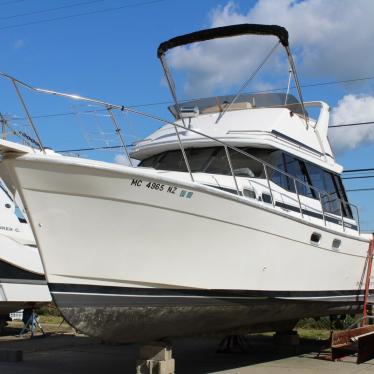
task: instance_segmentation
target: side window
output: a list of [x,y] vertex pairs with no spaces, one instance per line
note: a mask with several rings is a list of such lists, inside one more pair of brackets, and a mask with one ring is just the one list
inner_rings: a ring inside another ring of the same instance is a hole
[[150,168],[154,167],[154,165],[155,159],[159,156],[152,156],[140,162],[139,167],[150,167]]
[[323,196],[323,201],[327,211],[334,214],[339,215],[341,214],[340,201],[337,189],[333,180],[333,175],[326,171],[323,171],[324,178],[325,182],[325,189],[328,193],[328,195]]
[[[289,178],[288,178],[282,173],[276,170],[272,169],[271,172],[271,177],[270,179],[275,183],[281,187],[287,190],[290,190],[290,183]],[[270,163],[277,168],[283,171],[285,171],[285,160],[284,155],[282,151],[274,151],[276,152],[272,152],[270,159]]]
[[167,151],[159,161],[157,165],[155,165],[156,169],[165,170],[186,172],[187,170],[182,153],[180,150],[176,150],[172,151]]
[[216,148],[212,147],[208,148],[191,148],[187,150],[186,149],[187,156],[190,166],[192,172],[203,172],[208,165],[210,159],[216,150]]
[[[290,155],[284,153],[280,151],[272,152],[271,159],[271,163],[276,167],[282,170],[300,180],[305,183],[303,183],[296,181],[297,189],[298,193],[305,196],[314,197],[313,189],[304,184],[311,184],[309,178],[304,162]],[[283,188],[291,192],[296,192],[295,187],[294,179],[283,174],[273,169],[272,173],[271,180]]]
[[[344,201],[347,202],[348,202],[347,196],[345,191],[344,186],[340,177],[340,176],[334,174],[333,176],[336,187],[339,193],[340,198]],[[352,210],[350,206],[348,204],[344,204],[343,202],[343,208],[344,216],[348,217],[349,218],[353,218]]]
[[210,163],[206,169],[206,173],[217,174],[226,175],[230,175],[230,169],[224,148],[220,148],[218,152],[214,155],[213,156]]
[[[305,183],[296,182],[297,186],[297,192],[302,195],[307,196],[313,197],[313,194],[310,188],[305,184],[309,184],[309,182],[307,174],[304,163],[300,160],[290,155],[285,154],[285,171]],[[295,184],[293,178],[288,178],[288,183],[290,187],[290,191],[295,192]]]
[[[321,197],[324,209],[328,212],[337,215],[341,215],[340,206],[340,198],[343,198],[343,194],[339,190],[339,186],[337,183],[336,177],[331,173],[324,170],[314,165],[307,163],[307,169],[313,186],[322,191],[327,193],[321,195]],[[350,216],[351,214],[348,209],[343,209],[343,215]]]

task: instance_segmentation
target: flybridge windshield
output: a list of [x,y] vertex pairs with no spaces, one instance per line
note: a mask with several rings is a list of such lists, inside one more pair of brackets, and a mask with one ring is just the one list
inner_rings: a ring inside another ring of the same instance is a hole
[[[303,116],[302,106],[295,96],[284,93],[256,93],[254,94],[241,94],[239,98],[235,101],[236,105],[242,104],[241,109],[260,108],[264,107],[285,106],[289,108],[294,112]],[[188,101],[183,102],[180,104],[180,108],[198,108],[200,113],[209,113],[221,111],[225,109],[225,105],[229,105],[236,95],[225,95],[223,96],[216,96]],[[171,105],[169,109],[175,118],[178,118],[177,110],[175,105]],[[238,108],[234,106],[233,109]]]

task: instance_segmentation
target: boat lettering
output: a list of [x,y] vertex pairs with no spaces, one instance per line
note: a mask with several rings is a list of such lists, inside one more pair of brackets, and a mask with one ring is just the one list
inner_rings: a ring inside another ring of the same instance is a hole
[[154,190],[163,191],[165,186],[166,185],[158,183],[152,182],[148,182],[146,186],[148,188]]
[[132,179],[131,185],[139,187],[142,185],[142,180],[140,179]]
[[[132,179],[130,183],[130,186],[137,187],[145,187],[148,189],[162,192],[163,191],[170,194],[176,195],[177,191],[178,191],[178,187],[175,186],[171,186],[155,182],[145,181],[141,179]],[[193,193],[188,191],[182,190],[181,189],[180,196],[180,197],[184,197],[191,198],[191,197]]]
[[175,193],[177,189],[177,187],[169,186],[167,190],[168,193],[175,194]]
[[13,231],[13,228],[12,227],[4,226],[0,226],[0,230],[11,231]]

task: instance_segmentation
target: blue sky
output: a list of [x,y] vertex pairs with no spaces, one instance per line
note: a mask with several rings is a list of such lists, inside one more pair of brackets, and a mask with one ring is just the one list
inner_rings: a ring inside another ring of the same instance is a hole
[[[80,94],[126,105],[170,101],[170,95],[163,82],[161,68],[155,54],[159,43],[177,35],[208,27],[241,22],[273,23],[285,26],[290,30],[291,46],[295,52],[301,83],[306,84],[374,76],[374,56],[371,39],[374,31],[370,17],[374,10],[372,0],[311,0],[301,1],[281,0],[237,1],[197,0],[166,0],[162,1],[130,0],[110,0],[91,2],[87,0],[0,0],[0,43],[1,51],[0,70],[36,86]],[[373,79],[359,82],[304,88],[305,100],[325,100],[335,111],[335,124],[374,120],[374,106]],[[363,128],[334,130],[329,136],[336,139],[337,160],[348,169],[374,167],[373,149],[374,125]],[[44,141],[56,148],[77,147],[83,144],[70,127],[71,116],[39,120]],[[213,77],[227,71],[222,66],[229,66],[231,75],[244,65],[221,64],[233,56],[224,56],[224,50],[210,50],[219,62],[208,72],[203,60],[186,59],[178,66],[178,56],[171,56],[172,65],[185,73],[198,73],[202,86]],[[374,229],[374,214],[371,210],[374,199],[374,192],[350,193],[350,199],[360,205],[364,229]],[[53,100],[40,101],[26,95],[34,116],[73,110],[66,103],[58,104]],[[8,115],[22,115],[21,110],[9,102],[14,98],[6,94],[8,87],[0,82],[0,111]],[[143,122],[135,123],[132,118],[129,125],[136,136],[144,136],[155,127]],[[347,189],[374,186],[374,179],[346,181]],[[168,116],[164,104],[139,108],[163,116]],[[237,62],[246,57],[245,47],[231,52]],[[220,90],[231,93],[235,85],[223,79]],[[67,6],[66,8],[32,15],[20,14]],[[120,9],[82,16],[74,15],[120,7]],[[192,94],[181,85],[178,89],[184,97]],[[243,77],[239,73],[238,78],[247,77],[250,71],[243,70]],[[60,17],[71,17],[49,22],[43,21]],[[93,136],[89,135],[89,141],[96,144]]]

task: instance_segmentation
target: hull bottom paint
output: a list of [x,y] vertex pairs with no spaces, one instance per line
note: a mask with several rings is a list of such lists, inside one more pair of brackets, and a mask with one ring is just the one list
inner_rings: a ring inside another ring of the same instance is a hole
[[[161,296],[159,290],[152,289],[147,292],[140,292],[136,289],[132,289],[123,294],[107,294],[52,291],[54,299],[63,315],[75,328],[83,333],[107,341],[119,343],[144,342],[170,337],[216,333],[282,331],[293,328],[298,319],[305,317],[311,317],[342,314],[353,314],[362,311],[362,304],[348,297],[339,295],[345,301],[339,301],[333,296],[326,301],[312,299],[308,300],[298,300],[266,297],[204,296],[172,290],[166,295]],[[51,289],[62,289],[51,284]]]

